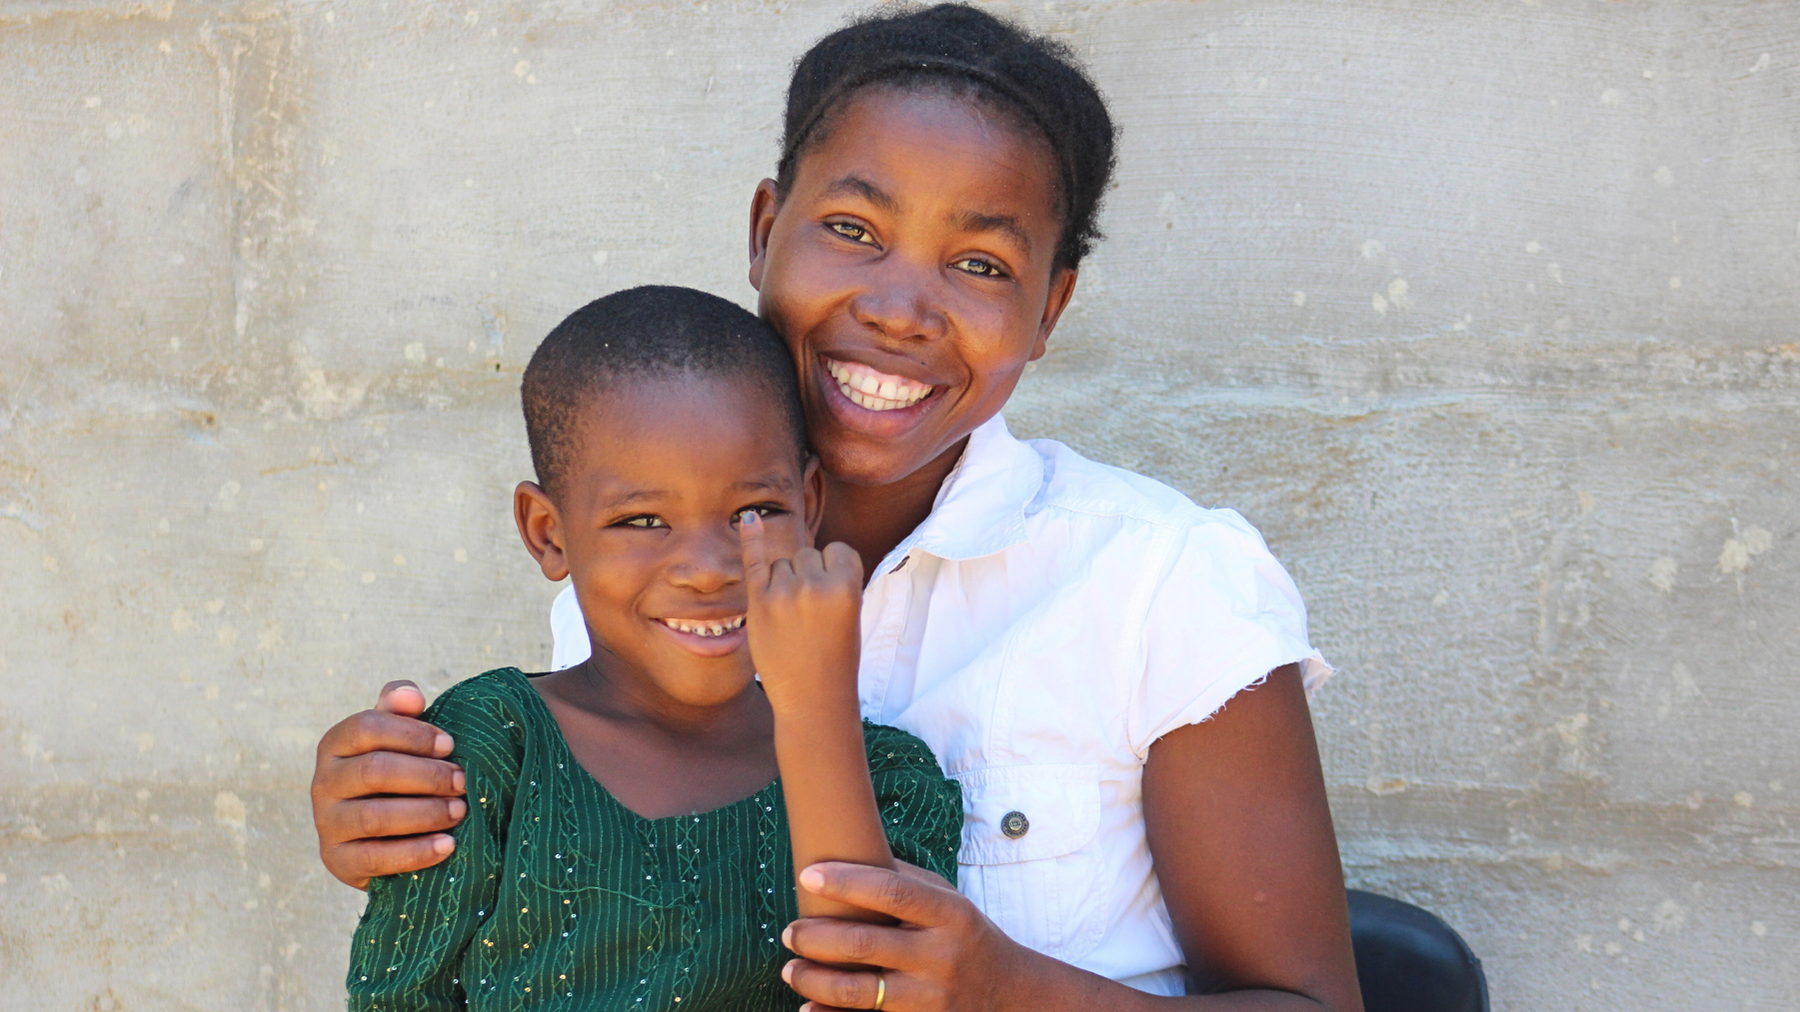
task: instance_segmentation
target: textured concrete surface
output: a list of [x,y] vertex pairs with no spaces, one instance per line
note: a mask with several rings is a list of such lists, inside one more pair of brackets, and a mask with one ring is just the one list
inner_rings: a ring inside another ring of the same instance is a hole
[[[1264,530],[1312,603],[1315,639],[1344,670],[1314,701],[1352,881],[1417,900],[1448,917],[1486,960],[1499,1010],[1800,1008],[1800,679],[1800,499],[1800,12],[1787,0],[1413,0],[1108,2],[1003,7],[1065,37],[1089,58],[1126,131],[1119,182],[1073,311],[1010,409],[1015,426],[1170,481],[1202,501],[1236,506]],[[517,372],[548,325],[594,294],[648,280],[695,284],[748,301],[742,238],[750,187],[771,167],[786,64],[847,8],[813,3],[7,2],[0,9],[0,1007],[25,1010],[335,1008],[358,895],[329,881],[314,861],[304,790],[316,735],[397,675],[440,687],[493,663],[545,658],[549,597],[509,530],[507,492],[528,467],[515,405]]]

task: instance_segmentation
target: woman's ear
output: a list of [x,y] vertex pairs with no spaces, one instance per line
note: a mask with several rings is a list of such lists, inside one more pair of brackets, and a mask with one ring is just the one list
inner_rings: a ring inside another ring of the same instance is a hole
[[815,543],[822,520],[825,495],[824,476],[819,459],[815,454],[808,453],[803,472],[803,488],[807,544]]
[[570,574],[563,542],[559,514],[555,505],[542,487],[532,481],[522,481],[515,487],[514,508],[516,524],[526,548],[538,562],[544,576],[551,581],[560,581]]
[[757,186],[753,196],[750,217],[749,250],[750,261],[749,280],[752,287],[760,291],[769,239],[779,205],[776,180],[764,178]]
[[1046,353],[1048,338],[1071,300],[1078,274],[1078,268],[1056,268],[1052,275],[1044,311],[1028,361],[1036,361]]

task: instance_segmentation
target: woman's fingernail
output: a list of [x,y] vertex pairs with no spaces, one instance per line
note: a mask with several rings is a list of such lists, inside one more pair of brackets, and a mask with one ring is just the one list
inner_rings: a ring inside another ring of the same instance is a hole
[[467,802],[460,798],[453,798],[448,802],[447,807],[448,813],[453,820],[460,820],[467,814]]
[[800,883],[810,891],[815,892],[821,891],[825,884],[825,875],[814,867],[805,868],[799,877]]
[[793,929],[791,924],[783,929],[781,936],[782,945],[792,951],[792,945]]
[[434,838],[432,842],[432,848],[435,853],[440,856],[450,854],[455,848],[455,841],[450,837],[446,835],[441,835]]
[[440,732],[436,737],[434,743],[434,749],[437,755],[447,755],[453,750],[453,739],[448,735]]
[[780,973],[784,982],[791,984],[793,975],[793,963],[790,961],[783,964]]

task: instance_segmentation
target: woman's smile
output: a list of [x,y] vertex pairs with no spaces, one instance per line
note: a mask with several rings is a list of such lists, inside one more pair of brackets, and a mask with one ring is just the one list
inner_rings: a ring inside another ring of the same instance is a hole
[[935,387],[931,384],[918,382],[906,377],[883,372],[862,364],[821,356],[821,360],[846,399],[869,411],[886,412],[912,407],[930,395]]

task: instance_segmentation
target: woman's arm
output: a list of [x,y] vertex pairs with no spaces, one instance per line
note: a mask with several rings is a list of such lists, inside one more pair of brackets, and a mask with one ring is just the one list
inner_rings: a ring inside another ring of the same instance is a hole
[[467,700],[461,687],[448,691],[431,714],[458,738],[457,760],[465,765],[479,801],[476,811],[454,830],[457,847],[445,861],[418,871],[373,879],[369,884],[369,900],[352,942],[346,985],[350,1012],[464,1012],[468,1000],[462,970],[465,953],[481,926],[494,912],[508,820],[517,779],[519,751],[503,723],[514,714],[495,707],[491,699]]
[[880,869],[831,864],[802,871],[801,891],[890,914],[902,923],[896,928],[806,917],[790,926],[783,941],[804,959],[788,964],[789,984],[814,1003],[810,1010],[871,1008],[876,986],[875,974],[835,969],[827,964],[862,963],[886,968],[887,1009],[896,1012],[1089,1012],[1094,1009],[1137,1010],[1361,1012],[1340,869],[1299,670],[1290,665],[1272,672],[1264,686],[1241,693],[1209,721],[1174,730],[1151,746],[1143,780],[1147,833],[1163,894],[1189,965],[1190,996],[1173,998],[1148,995],[1030,950],[1008,939],[966,899],[947,887]]
[[[748,598],[747,632],[751,654],[773,712],[775,748],[787,813],[795,871],[820,861],[841,861],[890,870],[894,864],[877,808],[867,762],[856,683],[860,638],[861,565],[856,553],[843,544],[829,544],[823,552],[806,546],[791,559],[768,559],[762,523],[754,512],[746,512],[740,524]],[[802,916],[886,920],[866,910],[802,890],[797,897]]]
[[426,707],[424,696],[411,681],[395,681],[385,685],[375,708],[345,718],[325,733],[317,749],[311,797],[322,862],[333,876],[357,889],[365,888],[372,877],[420,870],[442,862],[456,845],[449,832],[466,814],[464,771],[446,759],[454,747],[451,735],[417,717]]
[[1361,1012],[1361,1003],[1352,950],[1343,877],[1300,668],[1290,665],[1273,671],[1264,684],[1239,692],[1212,720],[1175,729],[1152,745],[1142,785],[1147,836],[1159,882],[1187,963],[1191,995],[1262,988],[1305,997],[1334,1012]]

